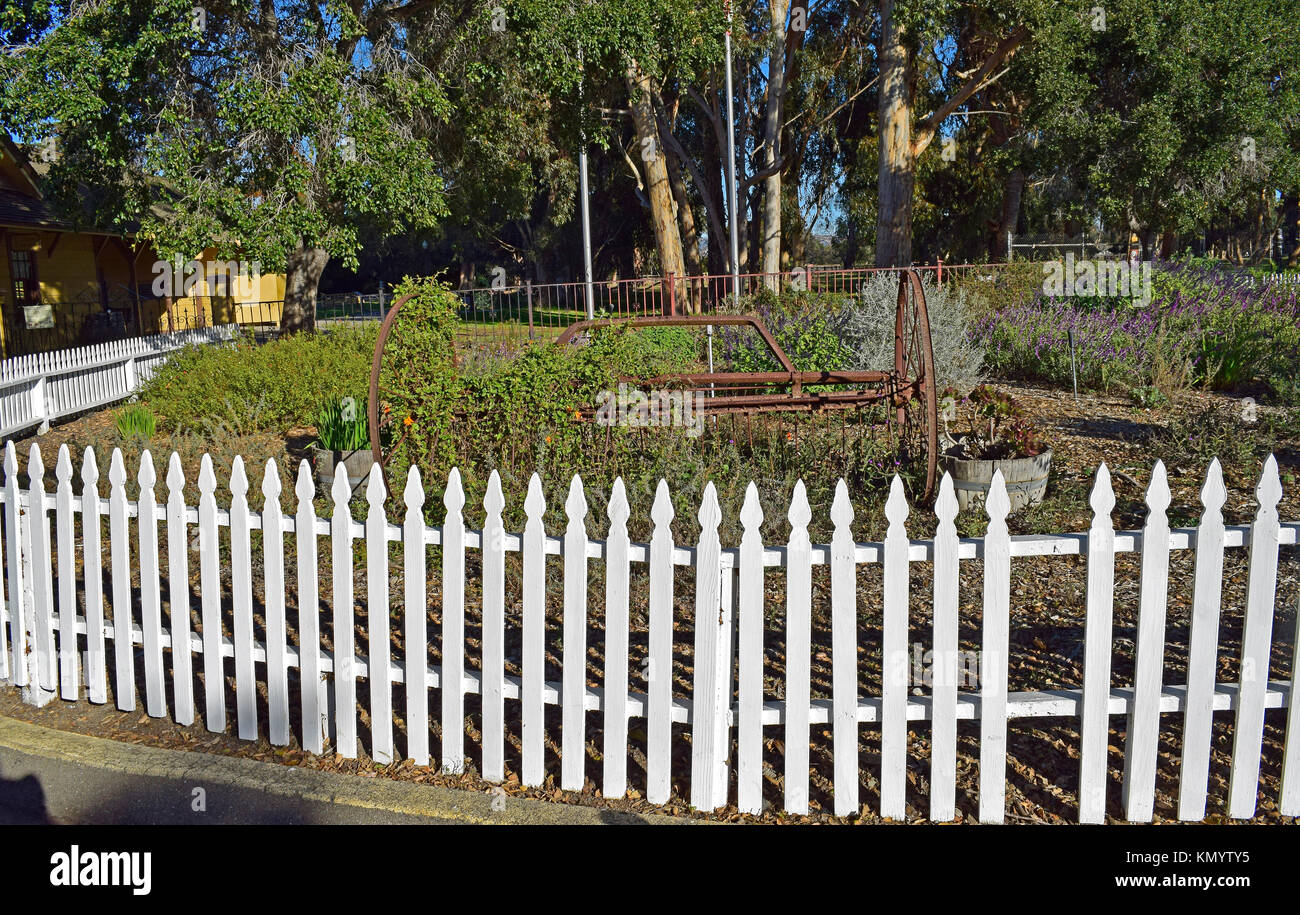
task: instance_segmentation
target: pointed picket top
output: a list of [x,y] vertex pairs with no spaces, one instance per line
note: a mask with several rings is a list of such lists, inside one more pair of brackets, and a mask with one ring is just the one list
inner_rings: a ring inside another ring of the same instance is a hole
[[448,476],[448,480],[443,499],[443,503],[448,513],[460,512],[465,504],[465,497],[460,473],[457,467],[453,467]]
[[81,472],[81,477],[83,484],[83,488],[89,488],[93,487],[98,483],[99,475],[95,453],[92,447],[87,446],[83,453],[83,460]]
[[486,492],[484,498],[484,508],[490,518],[498,519],[506,506],[498,471],[494,469],[490,475]]
[[675,516],[675,510],[673,506],[668,486],[665,480],[661,478],[657,485],[655,499],[652,507],[651,518],[657,528],[671,524]]
[[901,478],[896,474],[893,478],[885,508],[885,514],[891,529],[897,528],[901,531],[910,512]]
[[607,513],[611,523],[611,528],[625,528],[630,512],[630,507],[626,496],[624,483],[620,475],[614,482],[607,509]]
[[1090,494],[1089,503],[1096,519],[1109,518],[1115,506],[1116,502],[1111,481],[1111,474],[1104,460],[1099,466],[1096,476],[1094,486]]
[[1256,495],[1261,513],[1276,511],[1276,506],[1282,496],[1282,491],[1277,463],[1274,455],[1270,454],[1265,462],[1262,474],[1256,488]]
[[29,480],[32,485],[40,484],[43,486],[45,470],[41,453],[38,445],[33,443],[29,452],[28,474]]
[[1207,511],[1219,513],[1226,501],[1227,492],[1220,463],[1217,458],[1213,458],[1209,466],[1200,494],[1200,500]]
[[7,477],[13,477],[17,472],[17,465],[15,448],[11,439],[5,446],[4,469]]
[[331,491],[331,497],[335,508],[347,505],[351,501],[352,489],[344,462],[340,461],[336,463]]
[[985,501],[985,509],[988,516],[991,528],[999,525],[1005,527],[1007,516],[1010,510],[1010,501],[1002,471],[999,467],[994,472]]
[[302,459],[300,464],[294,491],[300,502],[310,504],[314,498],[316,490],[308,460]]
[[211,458],[209,454],[205,452],[201,459],[200,471],[198,481],[200,493],[204,495],[210,495],[214,493],[217,483]]
[[959,510],[959,505],[950,473],[945,471],[941,480],[939,490],[934,509],[935,514],[941,525],[953,525]]
[[703,534],[712,534],[716,536],[716,532],[722,517],[716,489],[711,480],[706,484],[697,517]]
[[531,475],[524,506],[526,514],[529,519],[540,519],[545,511],[545,501],[540,476],[535,472]]
[[407,481],[403,495],[405,505],[409,511],[418,511],[422,508],[425,498],[423,486],[417,466],[413,463],[409,468]]
[[236,455],[233,460],[230,482],[231,495],[237,499],[245,497],[249,489],[249,485],[242,456]]
[[168,462],[168,470],[166,480],[167,485],[170,493],[180,493],[183,489],[185,482],[184,474],[179,456],[177,452],[173,450]]
[[56,478],[61,486],[64,484],[69,483],[73,475],[73,470],[71,462],[69,449],[66,444],[60,445],[56,462]]
[[566,516],[570,522],[583,520],[586,516],[588,508],[583,485],[579,475],[575,474],[572,479],[565,505]]
[[261,490],[266,501],[278,503],[282,490],[282,486],[278,471],[278,465],[272,457],[266,463]]
[[812,520],[812,510],[808,505],[808,490],[802,479],[795,482],[794,491],[790,497],[790,510],[786,515],[791,531],[802,530],[808,526],[808,522]]
[[830,515],[834,526],[837,531],[843,528],[847,530],[854,519],[854,513],[850,499],[847,485],[843,478],[839,478],[836,487]]
[[366,496],[369,505],[373,508],[382,506],[388,496],[380,464],[374,463],[371,468],[367,485]]
[[1162,460],[1158,459],[1154,466],[1151,481],[1146,492],[1145,501],[1151,513],[1156,514],[1164,514],[1172,501],[1172,497],[1168,483],[1166,468]]
[[763,507],[758,498],[758,488],[751,479],[749,485],[745,487],[745,504],[740,507],[740,522],[746,533],[753,531],[757,532],[759,527],[763,522]]
[[142,491],[147,490],[152,490],[156,483],[157,477],[150,450],[146,449],[141,453],[140,464],[137,475],[137,480]]

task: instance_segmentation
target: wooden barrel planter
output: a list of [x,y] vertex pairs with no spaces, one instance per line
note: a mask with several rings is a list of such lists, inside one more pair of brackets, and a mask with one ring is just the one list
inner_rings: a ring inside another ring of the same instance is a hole
[[1001,469],[1006,486],[1012,511],[1039,504],[1044,497],[1050,473],[1052,453],[1050,449],[1036,456],[1009,460],[967,460],[945,455],[940,455],[940,469],[951,474],[960,510],[982,509],[995,471]]
[[351,490],[355,492],[364,484],[374,463],[373,451],[369,449],[361,449],[346,451],[313,447],[313,468],[318,485],[325,494],[332,492],[337,463],[343,463]]

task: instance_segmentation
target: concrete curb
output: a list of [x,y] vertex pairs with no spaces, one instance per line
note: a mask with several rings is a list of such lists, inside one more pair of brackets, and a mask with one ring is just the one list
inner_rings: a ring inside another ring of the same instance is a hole
[[[176,822],[174,811],[188,804],[189,791],[200,786],[210,795],[215,788],[237,803],[231,822],[267,822],[258,815],[272,806],[278,809],[273,822],[419,822],[476,825],[700,824],[704,822],[663,815],[646,815],[525,798],[507,797],[502,809],[492,809],[495,798],[485,793],[379,778],[366,778],[234,757],[145,746],[79,734],[0,716],[0,760],[6,781],[23,774],[35,777],[48,816],[63,822],[87,822],[106,815],[102,807],[87,806],[90,799],[104,797],[103,787],[115,796],[114,811],[129,811],[134,822]],[[150,819],[149,808],[164,801],[169,805],[165,814]],[[180,822],[215,822],[201,813],[180,818]]]

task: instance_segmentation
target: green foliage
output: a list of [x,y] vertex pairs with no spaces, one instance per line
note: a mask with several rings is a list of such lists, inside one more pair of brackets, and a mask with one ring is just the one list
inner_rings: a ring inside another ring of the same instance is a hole
[[153,437],[156,431],[157,420],[153,413],[145,404],[137,402],[123,407],[118,413],[116,419],[116,426],[119,433],[124,439],[147,441]]
[[[427,125],[450,114],[438,81],[428,69],[406,63],[393,45],[404,43],[403,22],[377,5],[356,6],[300,0],[259,6],[210,4],[199,10],[187,0],[104,0],[61,8],[34,31],[32,45],[0,59],[0,124],[28,143],[57,137],[61,154],[47,177],[56,199],[81,219],[102,227],[129,228],[167,258],[174,251],[190,256],[214,243],[219,253],[259,261],[265,271],[282,271],[295,248],[319,249],[355,268],[363,228],[383,237],[403,230],[432,228],[447,209]],[[357,51],[360,38],[368,40],[366,54]]]
[[[963,398],[955,388],[946,388],[941,397],[945,433],[954,438],[956,445],[946,452],[966,460],[1000,460],[1033,457],[1047,450],[1048,446],[1040,430],[1030,421],[1023,408],[1012,396],[988,385],[979,385]],[[964,431],[952,436],[953,424]]]
[[[728,310],[759,317],[799,372],[847,368],[853,355],[844,344],[836,319],[842,307],[854,299],[849,295],[783,291],[779,294],[764,287],[753,295],[742,297],[738,308]],[[780,371],[781,367],[765,342],[749,328],[726,328],[723,332],[723,352],[729,370],[763,372]]]
[[1168,406],[1170,402],[1169,398],[1156,385],[1142,385],[1133,388],[1130,394],[1135,405],[1144,409],[1153,409]]
[[141,393],[141,400],[149,405],[172,431],[200,433],[219,423],[244,432],[283,431],[312,424],[322,403],[351,395],[367,386],[376,330],[373,326],[366,328],[341,327],[326,333],[290,335],[258,346],[246,340],[227,346],[191,346],[174,355],[159,369]]
[[452,434],[453,415],[462,395],[462,381],[456,372],[454,341],[457,324],[458,300],[443,283],[406,277],[395,291],[397,297],[410,296],[402,306],[382,354],[380,381],[380,444],[389,459],[389,479],[395,487],[412,464],[419,466],[422,472],[446,472],[457,451]]
[[365,408],[366,398],[348,397],[328,401],[322,404],[317,413],[316,424],[319,447],[332,451],[351,451],[369,448],[369,435]]

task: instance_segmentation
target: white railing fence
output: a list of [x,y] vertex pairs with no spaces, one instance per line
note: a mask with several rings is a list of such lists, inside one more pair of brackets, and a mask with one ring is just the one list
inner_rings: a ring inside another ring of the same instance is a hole
[[[591,539],[583,483],[572,479],[563,537],[546,536],[541,481],[529,481],[523,533],[508,533],[501,520],[506,498],[494,472],[476,530],[466,526],[464,493],[457,470],[448,479],[440,527],[425,524],[422,480],[413,468],[404,488],[402,524],[388,521],[383,478],[370,475],[365,521],[353,519],[346,473],[335,474],[332,514],[317,517],[311,473],[300,466],[293,514],[283,513],[279,469],[267,462],[260,512],[251,510],[244,461],[234,460],[228,509],[218,508],[213,462],[202,458],[197,506],[189,505],[179,457],[171,455],[162,496],[149,452],[139,462],[137,501],[127,499],[125,462],[114,452],[104,500],[93,452],[87,449],[75,496],[71,455],[60,447],[51,495],[39,449],[33,445],[23,486],[12,442],[4,454],[3,560],[6,588],[0,615],[0,677],[25,688],[30,701],[107,700],[109,674],[118,708],[135,709],[139,659],[146,714],[192,725],[200,701],[208,730],[227,728],[226,689],[232,674],[238,737],[286,746],[291,736],[290,669],[299,670],[302,748],[358,756],[358,680],[367,679],[372,760],[430,764],[431,718],[441,723],[440,768],[454,774],[465,769],[466,695],[479,694],[480,772],[490,782],[504,779],[507,711],[520,741],[521,783],[537,787],[545,780],[544,709],[561,706],[560,788],[583,789],[589,712],[602,715],[601,790],[609,798],[629,790],[629,720],[645,719],[644,797],[668,802],[672,777],[672,724],[690,726],[689,799],[699,809],[763,810],[764,736],[779,736],[784,745],[783,808],[798,815],[809,811],[809,745],[827,725],[832,734],[834,813],[857,814],[864,777],[877,773],[881,816],[905,817],[910,722],[930,721],[929,818],[954,819],[959,720],[979,719],[978,818],[1000,823],[1006,810],[1008,721],[1029,717],[1079,720],[1079,820],[1104,821],[1111,717],[1126,715],[1122,804],[1126,820],[1152,820],[1162,720],[1182,718],[1178,817],[1194,821],[1205,817],[1214,711],[1235,713],[1227,815],[1249,819],[1258,801],[1266,710],[1287,707],[1280,810],[1300,815],[1300,744],[1292,681],[1268,680],[1280,545],[1296,545],[1300,523],[1279,523],[1280,480],[1271,456],[1257,487],[1258,514],[1249,526],[1224,526],[1221,510],[1227,495],[1217,460],[1208,470],[1198,528],[1169,529],[1170,489],[1158,462],[1147,494],[1148,519],[1142,531],[1114,531],[1111,476],[1103,463],[1090,496],[1094,517],[1088,533],[1011,537],[1006,523],[1009,501],[999,473],[987,502],[986,536],[958,538],[952,481],[942,480],[932,539],[909,540],[907,502],[897,478],[887,500],[887,537],[880,543],[855,543],[847,487],[840,481],[830,514],[834,533],[829,545],[809,541],[811,513],[802,482],[794,489],[786,544],[764,545],[757,489],[746,492],[739,546],[721,545],[719,503],[712,483],[704,490],[695,545],[674,543],[668,486],[658,485],[649,544],[628,539],[629,505],[620,479],[611,490],[607,538]],[[1086,556],[1087,578],[1082,688],[1008,692],[1012,563],[1021,557]],[[1195,551],[1195,586],[1185,683],[1165,683],[1167,577],[1171,551]],[[1122,552],[1141,554],[1140,606],[1133,686],[1112,687],[1115,557]],[[908,689],[909,566],[917,561],[933,565],[934,684],[918,696]],[[1216,680],[1225,549],[1250,551],[1239,683]],[[981,560],[983,601],[978,689],[958,690],[959,565]],[[813,566],[830,566],[831,696],[814,699],[810,680]],[[674,683],[674,585],[694,593],[693,640],[689,696]],[[648,567],[646,664],[628,670],[632,567]],[[865,626],[856,572],[870,563],[884,566],[880,627]],[[603,603],[602,686],[588,684],[588,599]],[[784,633],[768,632],[764,573],[784,569]],[[859,646],[882,649],[882,694],[861,695]],[[506,557],[521,553],[518,630],[507,637]],[[764,653],[774,636],[784,641],[784,684],[764,692]],[[563,596],[562,648],[547,643],[547,590],[559,587]],[[869,774],[859,765],[864,726],[879,726],[880,770]],[[482,601],[466,602],[467,554],[480,554]],[[429,548],[440,554],[442,594],[428,594]],[[356,540],[365,543],[365,595],[354,594]],[[591,564],[604,563],[604,596],[588,594]],[[390,555],[401,576],[399,607],[390,607]],[[359,596],[365,606],[364,655],[354,645]],[[544,678],[549,649],[560,655],[560,682]],[[321,578],[330,578],[331,616],[321,621]],[[262,642],[255,639],[255,577],[261,586]],[[191,598],[192,528],[197,528],[198,583]],[[481,619],[481,641],[472,649],[466,621]],[[406,746],[394,746],[394,717],[405,721]],[[164,626],[160,573],[164,560],[169,614]],[[138,554],[138,602],[133,599],[132,552]],[[202,695],[195,697],[194,664],[202,663]],[[221,595],[226,562],[231,594]],[[406,707],[393,708],[399,683]],[[442,664],[428,664],[435,643]]]
[[238,335],[238,326],[232,324],[113,341],[69,349],[20,356],[0,361],[0,438],[34,427],[46,429],[51,421],[127,398],[137,391],[171,353],[188,345],[228,342]]

